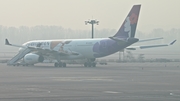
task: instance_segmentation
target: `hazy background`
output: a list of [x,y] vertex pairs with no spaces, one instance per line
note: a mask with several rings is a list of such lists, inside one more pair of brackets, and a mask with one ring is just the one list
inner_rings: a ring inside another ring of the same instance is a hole
[[[0,46],[1,44],[0,52],[13,51],[17,51],[17,48],[11,48],[4,45],[4,39],[7,38],[13,43],[22,44],[27,41],[31,40],[40,39],[48,39],[85,38],[91,38],[91,25],[85,25],[84,21],[90,19],[96,19],[100,21],[99,25],[95,25],[95,37],[106,37],[113,36],[119,28],[122,23],[133,5],[136,4],[142,4],[140,15],[138,23],[136,37],[143,38],[164,37],[164,40],[157,41],[148,43],[140,43],[143,44],[151,44],[168,43],[175,39],[180,40],[180,0],[117,0],[0,0]],[[173,46],[162,48],[148,49],[150,50],[133,51],[136,53],[144,53],[147,55],[152,56],[153,53],[155,57],[169,57],[180,58],[180,41],[177,41]],[[161,53],[163,55],[157,55]]]

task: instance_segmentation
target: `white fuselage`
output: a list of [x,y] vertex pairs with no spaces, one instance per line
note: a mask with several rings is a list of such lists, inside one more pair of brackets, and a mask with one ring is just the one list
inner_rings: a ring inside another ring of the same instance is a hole
[[[55,56],[55,59],[66,60],[71,59],[76,59],[93,58],[97,58],[93,55],[97,52],[93,52],[93,48],[96,43],[100,43],[101,40],[109,40],[109,38],[102,38],[100,39],[76,39],[60,40],[40,40],[30,41],[23,44],[23,46],[38,47],[42,48],[43,49],[53,50],[58,52],[73,53],[77,53],[80,55],[73,55],[59,56],[61,57]],[[104,47],[106,47],[105,45]]]

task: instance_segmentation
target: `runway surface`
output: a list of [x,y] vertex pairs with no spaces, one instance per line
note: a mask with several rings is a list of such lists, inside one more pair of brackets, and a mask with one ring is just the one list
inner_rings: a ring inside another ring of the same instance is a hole
[[12,66],[8,66],[5,64],[0,64],[0,101],[180,101],[180,63],[113,63],[109,63],[107,66],[99,65],[96,67],[86,68],[82,66],[78,65],[69,65],[65,68],[56,67],[52,67],[53,64],[37,64],[37,66],[31,67],[32,66],[25,67],[21,66],[17,67]]

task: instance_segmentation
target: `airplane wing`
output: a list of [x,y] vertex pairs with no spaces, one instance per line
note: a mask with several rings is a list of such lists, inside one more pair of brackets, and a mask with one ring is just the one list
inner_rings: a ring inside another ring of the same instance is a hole
[[54,55],[53,54],[57,55],[58,54],[63,56],[66,55],[79,55],[79,53],[73,51],[67,50],[69,51],[58,51],[50,49],[46,49],[39,47],[33,47],[29,46],[25,47],[27,46],[17,45],[9,43],[8,39],[5,39],[5,45],[7,45],[17,47],[23,48],[31,50],[31,52],[35,52],[41,54],[46,54],[46,53],[50,54]]
[[28,48],[26,47],[21,45],[17,45],[9,43],[8,39],[5,39],[5,45],[13,46],[15,47],[24,48]]
[[[163,39],[163,37],[157,37],[159,38],[153,38],[145,39],[141,39],[137,42],[142,42],[151,41]],[[127,40],[123,38],[113,37],[109,37],[109,38],[118,42],[127,42]]]
[[156,38],[144,39],[141,40],[141,39],[137,42],[143,42],[150,41],[163,39],[163,37],[157,37],[159,38]]
[[175,40],[173,41],[168,44],[161,44],[153,45],[149,45],[135,46],[130,46],[125,49],[129,50],[133,50],[142,49],[152,48],[159,47],[163,47],[172,45],[177,41]]

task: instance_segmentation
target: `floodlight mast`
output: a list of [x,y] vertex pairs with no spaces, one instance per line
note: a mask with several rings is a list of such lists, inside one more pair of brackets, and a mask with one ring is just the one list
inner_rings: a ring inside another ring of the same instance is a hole
[[97,24],[98,26],[99,22],[100,21],[94,20],[88,20],[90,21],[85,21],[86,26],[88,23],[92,25],[92,40],[94,37],[94,24]]

